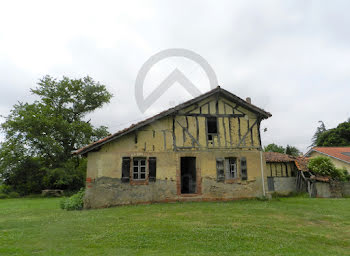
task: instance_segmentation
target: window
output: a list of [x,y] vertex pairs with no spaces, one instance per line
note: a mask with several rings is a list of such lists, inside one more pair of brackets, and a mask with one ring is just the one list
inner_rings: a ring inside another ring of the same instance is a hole
[[216,159],[217,175],[217,181],[219,182],[223,182],[225,180],[224,163],[224,159]]
[[[132,178],[132,181],[142,181],[151,182],[155,182],[156,180],[156,157],[148,157],[150,158],[142,157],[137,157],[133,158],[127,157],[123,157],[122,160],[122,179],[121,179],[123,183],[127,183],[130,182],[130,178]],[[147,159],[148,161],[148,167],[147,164]],[[132,162],[132,167],[131,165]]]
[[129,182],[130,178],[130,157],[123,157],[122,160],[122,177],[121,181],[125,183]]
[[222,182],[226,180],[230,180],[235,179],[241,177],[241,180],[247,180],[248,175],[247,174],[247,162],[245,157],[240,158],[240,175],[239,175],[237,167],[237,162],[238,158],[233,157],[229,157],[227,158],[217,158],[216,160],[217,178],[217,182]]
[[215,117],[209,117],[208,116],[207,121],[208,134],[217,134],[217,118]]
[[225,160],[226,174],[226,178],[228,179],[232,179],[237,178],[237,173],[236,162],[236,158],[226,158]]
[[242,157],[240,161],[241,165],[240,163],[241,171],[241,179],[243,180],[247,180],[247,162],[245,157]]
[[150,157],[149,160],[149,181],[151,182],[155,182],[156,180],[156,158],[154,157]]
[[146,178],[146,158],[134,158],[133,161],[133,180],[145,180]]

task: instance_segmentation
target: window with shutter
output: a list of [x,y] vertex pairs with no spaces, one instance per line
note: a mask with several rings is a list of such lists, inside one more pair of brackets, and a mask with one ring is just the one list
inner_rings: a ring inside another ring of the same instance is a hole
[[245,157],[242,157],[240,162],[241,172],[241,179],[243,180],[247,180],[247,162]]
[[149,181],[151,182],[155,182],[156,180],[156,158],[154,157],[150,157],[149,160]]
[[122,177],[121,179],[123,183],[126,183],[130,181],[130,157],[123,157],[122,160]]
[[223,159],[217,158],[219,159],[216,159],[217,176],[217,181],[219,182],[223,182],[225,179],[224,162],[224,159]]

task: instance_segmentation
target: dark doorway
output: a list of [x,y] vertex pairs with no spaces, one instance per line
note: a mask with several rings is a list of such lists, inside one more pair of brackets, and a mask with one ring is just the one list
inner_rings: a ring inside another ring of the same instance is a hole
[[187,194],[196,193],[196,158],[194,157],[181,157],[181,194]]

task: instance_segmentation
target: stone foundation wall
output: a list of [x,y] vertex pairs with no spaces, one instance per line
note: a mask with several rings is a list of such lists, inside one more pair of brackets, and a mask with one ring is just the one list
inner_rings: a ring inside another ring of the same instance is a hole
[[343,184],[343,196],[350,196],[350,182],[346,182],[344,183]]
[[84,208],[100,208],[120,205],[146,203],[159,202],[186,201],[198,201],[231,200],[243,198],[255,198],[253,197],[263,196],[261,180],[258,179],[253,181],[242,181],[230,184],[221,182],[217,182],[213,179],[207,178],[203,178],[201,184],[201,193],[188,195],[184,194],[178,194],[177,184],[176,181],[168,180],[158,180],[155,182],[151,182],[147,185],[132,185],[129,183],[122,183],[120,179],[106,177],[102,177],[92,181],[91,181],[87,187],[84,202]]
[[129,183],[122,183],[120,179],[115,178],[101,177],[90,183],[86,190],[84,201],[84,208],[99,208],[108,207],[116,205],[133,204],[146,202],[161,201],[172,198],[176,195],[177,188],[176,187],[176,181],[157,180],[156,182],[151,182],[147,185],[132,185]]
[[316,182],[314,183],[315,195],[316,197],[327,198],[339,198],[345,196],[350,196],[350,182],[342,182],[332,181],[328,183],[324,182]]

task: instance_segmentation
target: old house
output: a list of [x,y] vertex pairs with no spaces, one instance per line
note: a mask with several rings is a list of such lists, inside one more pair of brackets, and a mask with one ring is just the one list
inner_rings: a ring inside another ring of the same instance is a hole
[[218,87],[195,98],[98,141],[76,151],[75,154],[85,155],[88,159],[85,204],[85,208],[93,208],[134,203],[160,202],[190,200],[228,200],[261,196],[265,194],[266,180],[266,166],[264,156],[261,150],[260,127],[261,121],[271,116],[271,114],[251,104],[250,99],[244,100],[221,88]]
[[350,173],[350,147],[312,147],[305,155],[305,156],[313,158],[314,157],[320,156],[324,156],[330,158],[331,160],[337,168],[343,168],[347,169],[348,173]]

